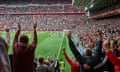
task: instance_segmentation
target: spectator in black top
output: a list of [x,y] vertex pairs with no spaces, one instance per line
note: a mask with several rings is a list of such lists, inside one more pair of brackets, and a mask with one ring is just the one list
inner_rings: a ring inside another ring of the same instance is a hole
[[101,55],[102,51],[101,53],[102,45],[102,35],[100,32],[98,33],[99,39],[96,43],[96,53],[93,57],[92,55],[92,51],[89,49],[87,49],[85,53],[87,54],[85,56],[81,56],[81,55],[77,49],[76,48],[72,40],[71,39],[71,33],[68,34],[69,45],[71,50],[73,53],[75,57],[80,64],[80,72],[95,72],[93,69],[93,65],[94,67],[97,63],[98,64],[99,61],[101,57]]

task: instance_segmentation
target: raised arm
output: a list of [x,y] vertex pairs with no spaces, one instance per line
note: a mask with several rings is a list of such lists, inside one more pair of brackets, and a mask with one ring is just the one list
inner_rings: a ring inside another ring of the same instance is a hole
[[106,55],[102,62],[93,67],[93,69],[97,69],[103,66],[104,66],[107,61],[107,57]]
[[105,42],[104,40],[103,47],[104,49],[108,58],[112,63],[116,65],[120,65],[120,59],[116,57],[118,56],[115,56],[115,53],[114,55],[110,48],[110,44],[108,40],[106,40]]
[[115,56],[115,53],[114,55],[112,51],[108,51],[107,53],[108,59],[113,63],[111,64],[120,65],[120,59],[117,58],[117,56]]
[[64,56],[67,61],[70,65],[72,65],[72,61],[68,56],[65,50],[65,48],[63,48]]
[[71,33],[68,34],[69,45],[72,52],[79,63],[82,63],[84,59],[83,58],[79,52],[76,48],[72,40],[71,39]]
[[85,49],[81,44],[79,39],[77,38],[72,34],[72,38],[77,45],[78,43],[78,47],[82,56],[84,55]]
[[36,49],[37,41],[37,34],[36,30],[37,26],[37,23],[35,23],[34,26],[34,38],[32,44]]
[[5,29],[6,33],[6,41],[8,45],[9,48],[10,42],[10,32],[9,28],[7,28]]
[[102,33],[100,33],[102,32],[98,33],[98,41],[96,43],[96,53],[93,57],[94,61],[93,59],[94,63],[98,63],[99,59],[100,60],[102,52],[102,42],[103,44],[102,37]]
[[96,52],[94,56],[94,61],[97,62],[99,61],[97,60],[100,60],[102,52],[102,41],[100,40],[96,42]]
[[15,47],[18,43],[18,39],[21,29],[21,27],[19,23],[18,24],[18,29],[15,35],[13,43],[13,47]]

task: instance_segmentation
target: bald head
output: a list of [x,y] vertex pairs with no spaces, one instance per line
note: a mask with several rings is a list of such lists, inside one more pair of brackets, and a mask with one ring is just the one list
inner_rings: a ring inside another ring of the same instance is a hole
[[25,35],[21,35],[20,38],[20,42],[26,44],[28,44],[28,39],[29,41],[28,36]]

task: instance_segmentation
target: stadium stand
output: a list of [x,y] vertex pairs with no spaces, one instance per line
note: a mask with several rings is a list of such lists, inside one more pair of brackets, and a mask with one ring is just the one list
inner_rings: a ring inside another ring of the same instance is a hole
[[[55,30],[59,31],[59,30],[75,28],[76,26],[74,25],[79,24],[85,22],[85,19],[84,20],[81,18],[85,18],[85,14],[85,12],[80,8],[78,8],[74,6],[71,4],[56,4],[52,3],[54,4],[35,4],[19,5],[9,5],[11,4],[5,5],[0,5],[0,11],[1,17],[0,21],[1,21],[0,25],[5,26],[10,26],[10,28],[15,28],[18,21],[19,22],[22,24],[23,24],[23,30],[31,30],[31,27],[28,28],[28,24],[31,25],[34,23],[33,20],[33,18],[35,18],[39,25],[38,24],[39,29],[37,30],[41,30],[46,31],[44,30],[50,31],[52,30],[57,31]],[[67,25],[68,24],[70,25]]]
[[[53,50],[54,45],[58,45],[57,44],[58,39],[56,37],[60,38],[59,42],[60,44],[59,49],[56,48],[57,56],[53,57],[48,57],[48,59],[46,62],[42,57],[38,57],[39,61],[35,59],[34,64],[34,69],[33,66],[33,61],[34,53],[32,54],[31,62],[31,72],[32,72],[33,68],[35,72],[37,67],[37,71],[41,70],[41,66],[45,66],[46,68],[42,67],[45,71],[46,72],[54,72],[58,71],[65,72],[75,72],[74,68],[80,69],[80,71],[78,72],[119,72],[120,70],[120,58],[119,60],[120,52],[120,4],[120,0],[88,0],[75,0],[74,4],[73,1],[71,0],[20,0],[15,0],[11,1],[9,0],[3,1],[1,0],[0,11],[0,29],[2,33],[3,28],[7,28],[18,30],[16,34],[19,33],[20,29],[24,31],[30,35],[29,32],[33,30],[34,28],[34,34],[37,26],[37,32],[46,32],[46,33],[37,34],[38,37],[38,47],[36,45],[35,48],[40,50],[35,52],[36,53],[40,54],[39,51],[44,54],[49,55],[54,53],[55,49]],[[27,57],[31,57],[31,56],[26,53],[31,53],[32,49],[24,51],[21,46],[17,50],[17,46],[14,42],[14,46],[16,46],[16,55],[20,56],[21,54],[21,60],[23,54],[26,57],[22,58],[27,61],[26,58]],[[73,55],[73,58],[64,58],[63,50],[70,57]],[[69,66],[65,59],[69,60],[68,61],[71,65]],[[22,64],[18,63],[15,64],[19,67],[20,66],[16,64],[20,64],[22,67]],[[25,68],[26,72],[30,68]],[[48,48],[50,45],[51,47],[53,42],[53,47]],[[23,45],[24,48],[24,42],[19,45]],[[10,68],[12,68],[13,71],[15,67],[14,66]],[[33,35],[31,35],[31,39],[33,39]],[[39,47],[42,46],[43,44],[43,48],[40,48]],[[75,62],[71,62],[74,60],[75,57]],[[45,36],[42,38],[42,34]],[[30,66],[28,65],[24,63],[26,66]],[[38,23],[36,24],[33,26],[34,23]],[[16,38],[16,42],[18,41]],[[20,70],[22,71],[24,72],[24,70]],[[25,41],[24,38],[23,41]],[[12,41],[12,36],[11,39]],[[46,46],[47,48],[44,47]],[[18,52],[23,52],[21,53]]]

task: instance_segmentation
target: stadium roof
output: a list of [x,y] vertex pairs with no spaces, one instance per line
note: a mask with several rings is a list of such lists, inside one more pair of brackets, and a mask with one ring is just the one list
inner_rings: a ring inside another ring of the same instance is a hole
[[91,0],[75,0],[74,5],[79,6],[85,6],[91,2]]
[[78,6],[87,7],[85,6],[89,7],[90,10],[101,9],[101,8],[109,6],[113,4],[120,3],[120,0],[75,0],[74,5]]

